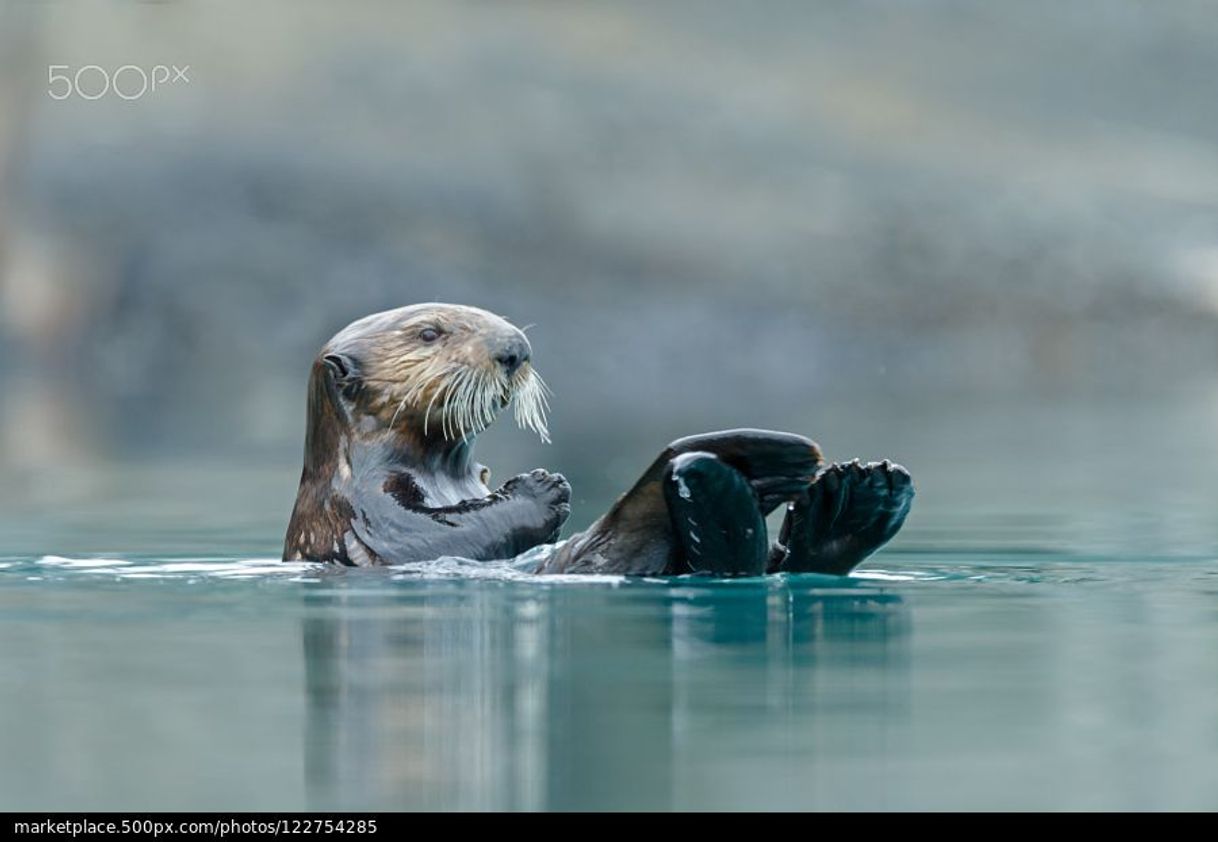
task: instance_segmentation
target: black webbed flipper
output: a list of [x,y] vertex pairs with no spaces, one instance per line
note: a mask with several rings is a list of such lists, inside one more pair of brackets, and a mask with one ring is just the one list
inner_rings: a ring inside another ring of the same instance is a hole
[[778,551],[772,555],[769,572],[808,572],[845,575],[893,537],[903,524],[913,499],[914,489],[909,473],[901,466],[888,462],[861,464],[856,462],[831,465],[820,473],[806,493],[789,506],[780,534]]
[[746,477],[710,453],[694,451],[673,458],[664,482],[664,492],[679,552],[678,568],[682,560],[689,570],[669,571],[704,573],[722,576],[762,575],[765,571],[768,553],[768,539],[756,492]]
[[[554,555],[540,564],[537,573],[610,573],[630,575],[657,575],[690,572],[683,559],[685,538],[676,535],[665,486],[675,462],[683,456],[695,454],[714,457],[727,469],[733,471],[732,483],[742,481],[758,518],[805,491],[822,463],[821,451],[813,441],[797,434],[751,429],[738,429],[679,438],[663,449],[630,490],[617,500],[610,510],[583,532],[571,537]],[[724,506],[733,522],[741,519],[736,504]],[[732,496],[733,500],[745,500],[744,494]]]
[[756,492],[762,514],[766,515],[804,490],[815,476],[823,461],[819,446],[810,439],[796,434],[754,429],[739,429],[688,436],[677,440],[667,447],[651,470],[664,465],[682,453],[709,453],[740,473]]

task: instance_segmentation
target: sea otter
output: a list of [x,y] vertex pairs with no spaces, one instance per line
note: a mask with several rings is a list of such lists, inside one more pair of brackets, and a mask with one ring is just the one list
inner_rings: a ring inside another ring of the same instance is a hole
[[[285,543],[284,560],[324,561],[359,566],[424,561],[447,555],[485,561],[511,558],[557,540],[570,511],[570,486],[562,475],[539,469],[513,477],[491,492],[488,469],[473,460],[473,440],[513,401],[517,423],[546,439],[547,388],[532,365],[532,347],[523,332],[495,314],[469,306],[426,303],[370,315],[347,326],[326,344],[313,363],[308,389],[308,418],[303,472]],[[733,576],[780,572],[816,572],[844,575],[890,539],[902,525],[915,493],[908,472],[891,462],[824,465],[816,443],[797,434],[745,429],[695,435],[672,442],[610,510],[587,529],[543,554],[536,573],[703,574]],[[784,503],[788,506],[778,541],[769,542],[764,517]]]

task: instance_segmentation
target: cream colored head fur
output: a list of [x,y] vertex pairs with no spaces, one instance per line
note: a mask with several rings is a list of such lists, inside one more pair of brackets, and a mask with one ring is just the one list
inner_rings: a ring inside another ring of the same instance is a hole
[[429,302],[376,314],[357,320],[330,340],[318,360],[338,368],[343,381],[343,366],[356,369],[345,373],[352,386],[351,396],[372,417],[393,430],[405,425],[427,437],[438,431],[447,440],[467,439],[487,428],[508,404],[514,402],[515,421],[523,428],[531,429],[547,442],[548,389],[531,364],[531,348],[523,332],[499,316],[474,307]]

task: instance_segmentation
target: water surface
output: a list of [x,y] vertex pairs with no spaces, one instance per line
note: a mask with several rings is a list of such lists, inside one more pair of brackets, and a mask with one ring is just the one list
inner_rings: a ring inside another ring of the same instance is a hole
[[852,579],[797,575],[733,581],[521,576],[510,569],[449,562],[364,572],[231,558],[10,557],[0,561],[0,809],[120,809],[1037,808],[1212,808],[1218,806],[1218,721],[1213,714],[1218,691],[1218,570],[1209,557],[1119,558],[1080,554],[893,551],[881,555]]
[[[341,570],[275,561],[300,466],[196,460],[40,470],[0,482],[0,809],[75,809],[1070,808],[1218,808],[1218,435],[1217,387],[1135,400],[938,401],[883,408],[834,407],[791,428],[813,431],[832,457],[891,455],[912,469],[919,494],[905,531],[850,579],[804,576],[729,581],[523,576],[509,568],[444,562],[391,570]],[[572,527],[588,523],[646,462],[665,433],[641,429],[608,460],[604,448],[557,447],[543,462],[568,473],[576,490]],[[532,466],[507,430],[479,451],[501,477]]]

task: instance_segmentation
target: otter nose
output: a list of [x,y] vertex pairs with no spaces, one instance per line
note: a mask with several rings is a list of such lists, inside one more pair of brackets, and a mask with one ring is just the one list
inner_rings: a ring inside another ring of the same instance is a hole
[[514,375],[521,365],[530,359],[531,350],[527,341],[522,337],[511,337],[501,344],[494,355],[495,360],[502,366],[509,377]]

